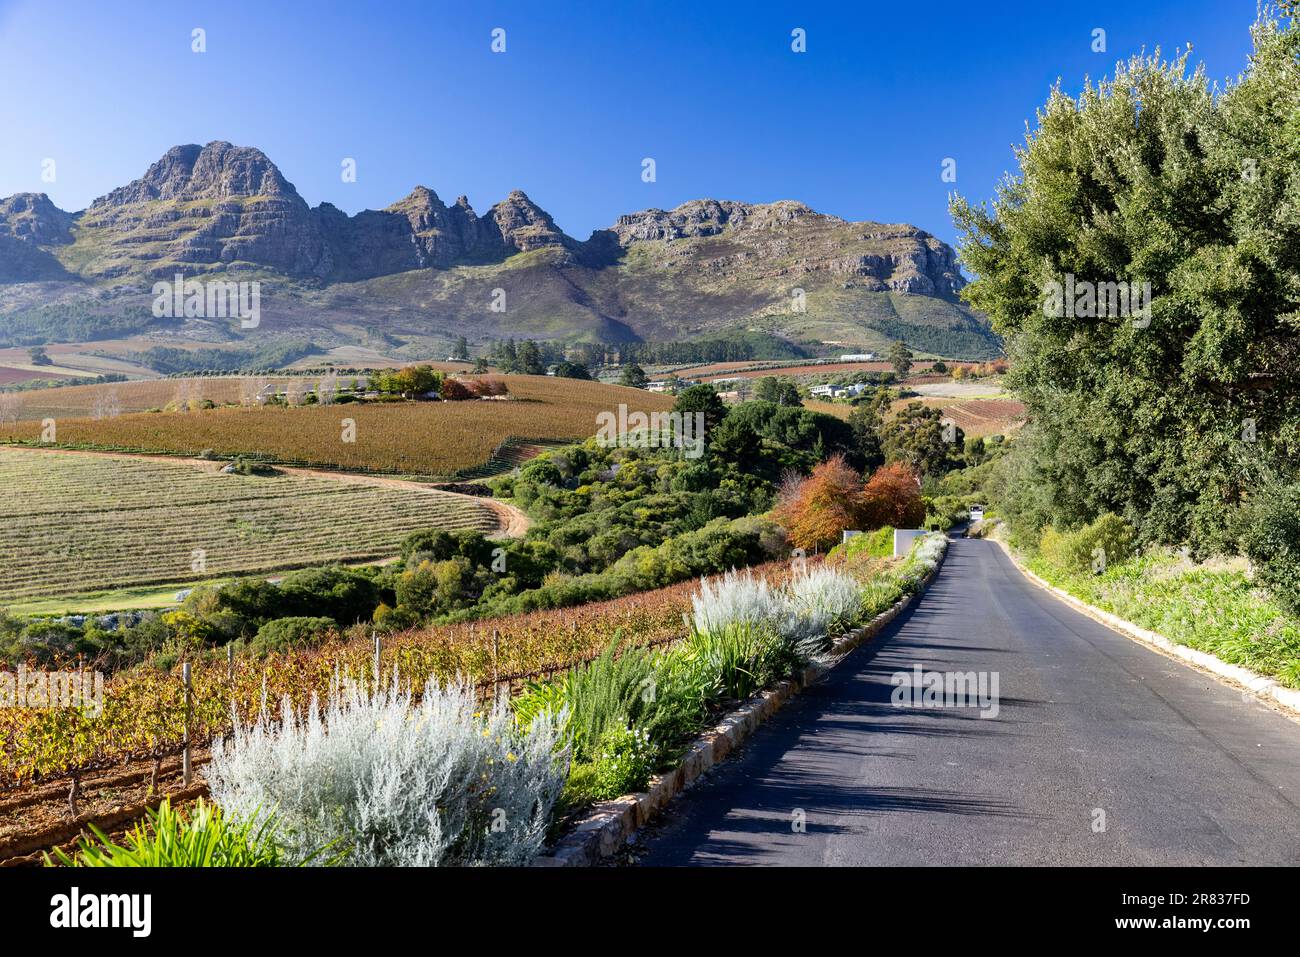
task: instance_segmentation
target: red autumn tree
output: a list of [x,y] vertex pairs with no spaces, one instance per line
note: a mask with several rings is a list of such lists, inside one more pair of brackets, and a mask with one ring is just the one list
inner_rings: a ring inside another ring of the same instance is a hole
[[925,522],[926,507],[921,495],[920,484],[916,473],[907,463],[895,462],[880,468],[871,476],[861,494],[861,527],[865,530],[872,530],[887,526],[898,528],[918,528]]
[[472,379],[465,382],[470,391],[477,397],[501,396],[508,394],[508,388],[502,380],[496,379]]
[[839,542],[843,530],[861,527],[863,489],[860,475],[844,461],[843,456],[837,455],[815,467],[809,477],[785,488],[773,515],[787,529],[792,545],[807,550],[832,547]]
[[450,401],[460,401],[474,398],[474,393],[462,381],[451,378],[443,379],[440,394],[442,399]]

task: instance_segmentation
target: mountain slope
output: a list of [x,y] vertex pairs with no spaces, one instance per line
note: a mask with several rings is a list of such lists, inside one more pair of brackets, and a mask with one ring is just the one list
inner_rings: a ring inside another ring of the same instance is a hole
[[[611,341],[670,340],[751,328],[788,338],[873,348],[898,337],[924,350],[959,357],[984,357],[998,352],[997,338],[957,297],[964,282],[950,247],[914,226],[848,222],[788,200],[761,205],[711,199],[631,213],[582,242],[565,234],[547,212],[517,190],[479,216],[463,195],[449,206],[423,185],[386,208],[349,215],[327,203],[311,208],[267,156],[255,149],[216,142],[172,148],[139,179],[102,197],[80,214],[61,212],[42,194],[23,194],[0,201],[0,330],[29,329],[32,299],[60,303],[72,312],[138,310],[150,304],[152,282],[174,276],[260,280],[264,323],[256,335],[306,336],[326,345],[380,338],[414,353],[462,334],[475,341],[507,335]],[[191,320],[147,333],[222,342],[242,333],[227,320]],[[43,320],[34,326],[57,338],[59,325]]]

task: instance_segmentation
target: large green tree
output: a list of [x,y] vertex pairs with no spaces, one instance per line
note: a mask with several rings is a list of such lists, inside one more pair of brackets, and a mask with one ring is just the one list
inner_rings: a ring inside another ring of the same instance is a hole
[[888,355],[888,360],[899,378],[905,377],[913,366],[914,355],[903,340],[898,340],[891,345]]
[[795,407],[802,406],[802,400],[798,387],[792,380],[773,376],[763,376],[758,379],[754,387],[753,397],[755,400],[771,402],[777,405]]
[[847,421],[853,432],[857,449],[862,459],[864,469],[871,471],[884,464],[885,460],[881,434],[890,411],[891,402],[897,394],[886,388],[876,388],[865,394],[856,401]]
[[705,442],[709,441],[708,435],[727,417],[728,409],[712,386],[705,384],[699,384],[688,388],[679,393],[674,403],[673,412],[691,414],[699,412],[704,414]]
[[880,431],[881,445],[888,462],[904,462],[922,476],[938,476],[956,466],[963,450],[964,432],[954,424],[945,422],[940,411],[918,401],[909,403],[895,415],[885,420]]
[[[956,197],[952,204],[964,264],[978,277],[964,292],[1004,338],[1013,363],[1008,381],[1027,405],[1031,424],[1008,468],[1009,509],[1030,525],[1079,523],[1114,510],[1137,526],[1147,541],[1190,542],[1202,550],[1226,544],[1232,513],[1267,473],[1294,471],[1300,438],[1300,169],[1300,27],[1265,15],[1253,26],[1254,52],[1245,74],[1219,91],[1183,55],[1169,62],[1156,55],[1134,58],[1075,98],[1055,88],[1018,154],[1019,172],[1003,183],[989,209]],[[1114,282],[1150,290],[1149,310],[1126,314],[1081,297],[1065,303],[1060,290]]]
[[638,388],[645,388],[649,381],[648,377],[640,365],[632,361],[623,367],[620,377],[620,384],[631,387]]

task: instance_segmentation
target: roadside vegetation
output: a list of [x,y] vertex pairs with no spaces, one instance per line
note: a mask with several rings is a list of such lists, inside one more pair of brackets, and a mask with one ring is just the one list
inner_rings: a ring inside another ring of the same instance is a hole
[[[1086,602],[1186,646],[1213,654],[1227,663],[1242,666],[1293,688],[1300,688],[1300,619],[1287,611],[1252,576],[1246,559],[1218,557],[1199,562],[1170,547],[1147,548],[1141,555],[1120,551],[1100,570],[1094,571],[1095,533],[1093,524],[1073,534],[1048,536],[1040,549],[1027,557],[1027,566],[1041,577]],[[1123,524],[1116,516],[1105,516],[1098,523]]]
[[662,649],[626,643],[617,631],[598,657],[514,696],[494,695],[487,702],[462,680],[420,684],[396,666],[391,675],[333,670],[323,696],[285,695],[277,713],[262,708],[218,738],[206,774],[216,806],[181,815],[166,806],[118,847],[100,833],[60,860],[88,866],[261,866],[339,863],[358,866],[524,865],[581,810],[593,802],[643,789],[654,771],[676,766],[688,741],[729,707],[797,671],[828,649],[833,638],[873,617],[916,587],[943,555],[943,536],[929,536],[905,560],[801,567],[776,584],[764,575],[745,572],[702,583],[691,599],[690,627]]

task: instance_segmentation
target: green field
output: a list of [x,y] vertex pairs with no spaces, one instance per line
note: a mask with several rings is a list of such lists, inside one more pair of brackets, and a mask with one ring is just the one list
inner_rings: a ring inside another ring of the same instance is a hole
[[0,485],[6,493],[0,513],[0,607],[37,598],[208,579],[232,574],[265,572],[338,561],[362,561],[396,555],[401,539],[412,530],[430,528],[497,530],[499,518],[490,508],[474,500],[413,485],[386,485],[295,475],[256,477],[223,474],[213,467],[129,457],[0,449]]

